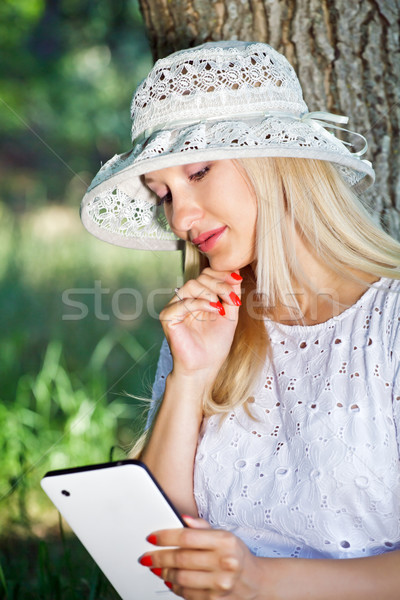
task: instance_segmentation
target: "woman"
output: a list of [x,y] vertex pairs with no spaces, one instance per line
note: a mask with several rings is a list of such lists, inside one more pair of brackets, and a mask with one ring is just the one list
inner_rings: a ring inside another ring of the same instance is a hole
[[156,547],[139,560],[177,594],[187,599],[342,598],[397,599],[400,582],[400,388],[398,375],[400,354],[399,245],[375,225],[354,193],[368,188],[374,176],[371,166],[325,129],[327,122],[344,123],[343,118],[325,113],[308,113],[295,72],[284,58],[264,43],[220,42],[176,53],[158,62],[137,91],[133,103],[133,151],[110,160],[97,175],[83,202],[82,218],[88,230],[103,239],[126,246],[156,249],[175,249],[178,239],[185,241],[187,279],[160,315],[167,342],[162,347],[146,435],[140,456],[184,515],[188,529],[152,532],[148,538]]

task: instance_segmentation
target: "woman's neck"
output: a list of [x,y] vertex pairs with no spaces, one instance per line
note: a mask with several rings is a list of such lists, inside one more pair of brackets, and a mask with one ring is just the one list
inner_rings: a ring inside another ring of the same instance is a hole
[[379,279],[375,276],[356,269],[345,268],[342,274],[334,270],[320,260],[315,251],[299,234],[295,233],[295,254],[300,266],[304,273],[306,280],[301,282],[295,280],[291,283],[294,291],[294,298],[289,298],[287,302],[283,303],[275,308],[272,315],[272,319],[285,324],[294,325],[298,324],[305,325],[312,325],[324,322],[338,315],[351,306],[363,295],[370,285]]

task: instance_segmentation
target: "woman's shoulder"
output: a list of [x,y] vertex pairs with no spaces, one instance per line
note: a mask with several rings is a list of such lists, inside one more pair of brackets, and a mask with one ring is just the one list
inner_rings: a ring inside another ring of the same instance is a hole
[[361,304],[374,303],[378,302],[386,307],[399,306],[400,292],[400,279],[392,279],[383,277],[376,282],[371,284],[370,288],[361,297],[359,301]]

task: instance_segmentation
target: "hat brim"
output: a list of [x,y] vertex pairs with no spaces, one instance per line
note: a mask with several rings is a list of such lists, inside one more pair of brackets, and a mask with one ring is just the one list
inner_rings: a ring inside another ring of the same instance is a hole
[[213,160],[268,157],[306,158],[332,162],[350,186],[358,193],[362,192],[374,182],[374,172],[370,163],[351,153],[341,141],[317,123],[286,118],[269,117],[261,120],[205,122],[195,124],[179,130],[163,130],[155,132],[143,144],[138,144],[127,153],[115,156],[102,167],[94,179],[82,201],[81,216],[84,226],[95,236],[110,243],[130,248],[149,250],[178,250],[178,240],[170,230],[165,219],[156,206],[156,197],[143,183],[141,176],[149,172],[173,166]]

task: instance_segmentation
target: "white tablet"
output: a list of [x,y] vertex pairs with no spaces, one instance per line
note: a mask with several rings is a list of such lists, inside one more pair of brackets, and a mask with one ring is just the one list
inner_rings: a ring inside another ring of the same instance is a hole
[[184,522],[144,464],[135,460],[125,460],[116,462],[48,472],[41,481],[42,487],[72,529],[114,587],[123,600],[153,600],[176,597],[165,585],[162,580],[138,563],[139,556],[155,547],[145,540],[150,533],[161,529],[178,528],[185,526]]

